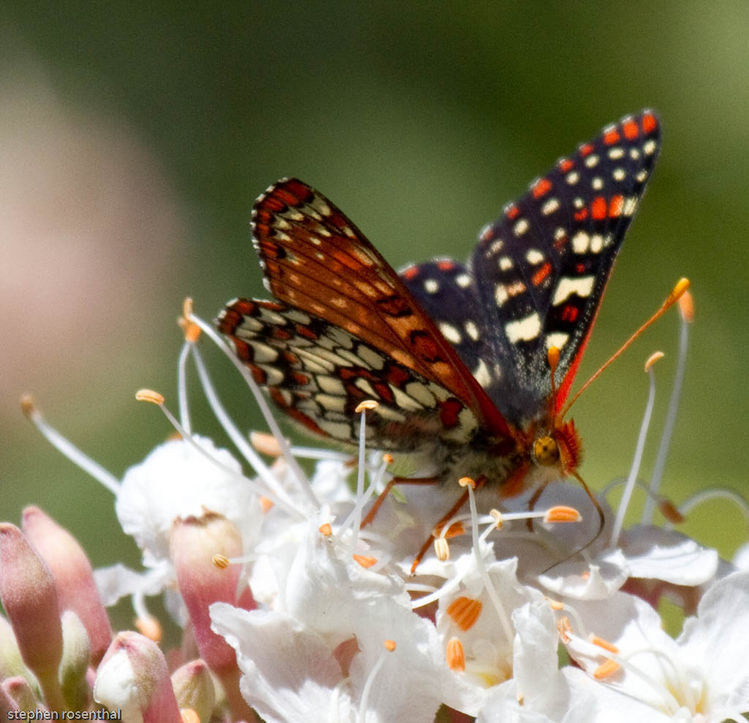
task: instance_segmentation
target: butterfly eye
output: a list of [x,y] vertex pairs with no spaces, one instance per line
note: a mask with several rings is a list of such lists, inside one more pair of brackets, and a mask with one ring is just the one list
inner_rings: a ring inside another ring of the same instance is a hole
[[535,462],[542,466],[552,466],[558,462],[560,454],[558,444],[554,438],[550,436],[538,437],[534,442],[532,452],[532,457]]

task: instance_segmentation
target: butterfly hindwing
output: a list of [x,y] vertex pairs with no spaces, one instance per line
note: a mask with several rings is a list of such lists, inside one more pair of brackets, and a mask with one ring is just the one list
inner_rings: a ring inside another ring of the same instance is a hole
[[424,445],[425,440],[440,438],[444,444],[466,444],[477,430],[478,422],[472,411],[442,386],[430,381],[339,327],[299,309],[275,302],[242,299],[230,302],[219,317],[218,330],[231,340],[238,356],[251,369],[255,381],[268,390],[274,402],[296,420],[312,431],[349,444],[357,444],[359,418],[354,409],[363,400],[372,399],[380,403],[375,412],[369,414],[366,430],[368,442],[371,446],[395,452],[415,451]]

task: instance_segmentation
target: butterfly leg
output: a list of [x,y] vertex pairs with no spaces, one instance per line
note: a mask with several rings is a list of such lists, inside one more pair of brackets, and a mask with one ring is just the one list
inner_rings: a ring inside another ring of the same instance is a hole
[[[469,493],[466,489],[454,505],[450,509],[436,524],[433,529],[439,530],[461,509],[468,499]],[[435,535],[431,534],[424,543],[413,560],[410,572],[413,574],[423,558],[432,543],[434,539]]]
[[[528,503],[528,507],[529,513],[533,511],[540,497],[543,493],[547,486],[548,482],[544,482],[544,483],[538,486],[529,499]],[[533,532],[533,519],[529,518],[526,522],[529,531]]]
[[435,477],[417,478],[394,477],[388,482],[383,490],[378,496],[375,502],[361,523],[360,527],[363,528],[372,522],[387,497],[394,486],[400,484],[407,484],[420,485],[435,484],[439,482],[439,478]]

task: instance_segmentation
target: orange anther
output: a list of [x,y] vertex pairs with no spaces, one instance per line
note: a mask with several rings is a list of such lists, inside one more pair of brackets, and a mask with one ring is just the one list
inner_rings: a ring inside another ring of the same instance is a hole
[[228,558],[224,555],[216,553],[212,558],[212,564],[216,567],[220,569],[225,569],[229,567],[230,562]]
[[369,399],[361,401],[356,407],[355,410],[356,413],[360,413],[364,411],[368,411],[376,409],[380,405],[377,401]]
[[593,677],[599,680],[612,676],[620,669],[620,665],[615,661],[611,659],[608,659],[593,671]]
[[561,639],[565,643],[569,642],[572,631],[571,625],[567,616],[564,616],[559,618],[557,622],[557,629]]
[[688,278],[682,277],[676,284],[672,290],[667,300],[672,303],[680,298],[688,290],[690,286],[690,282]]
[[618,653],[619,649],[612,643],[596,635],[590,635],[590,642],[598,646],[607,650],[612,653]]
[[26,393],[21,396],[20,400],[20,404],[22,412],[27,416],[31,415],[35,411],[35,407],[33,399],[30,394]]
[[354,554],[353,559],[364,568],[370,568],[376,564],[377,558],[358,554]]
[[194,709],[190,708],[180,709],[180,714],[182,723],[200,723],[200,717]]
[[463,646],[461,642],[457,637],[453,637],[448,642],[446,648],[446,661],[450,669],[456,672],[463,672],[465,669],[465,654]]
[[258,499],[262,509],[266,514],[274,505],[273,501],[268,498],[264,496],[260,496]]
[[141,617],[136,619],[135,624],[136,629],[144,636],[157,643],[161,641],[163,632],[162,627],[157,619],[151,616]]
[[328,537],[332,536],[332,528],[330,523],[324,523],[318,527],[319,531],[323,536]]
[[434,540],[434,546],[435,554],[438,559],[443,562],[450,558],[450,552],[449,545],[446,538],[442,537],[436,537]]
[[649,356],[646,361],[644,367],[645,372],[649,372],[653,365],[665,356],[663,352],[659,351],[656,351]]
[[159,405],[163,404],[165,400],[163,395],[151,389],[141,389],[136,392],[135,397],[137,401],[145,401]]
[[460,596],[453,601],[447,608],[446,612],[459,628],[464,631],[469,630],[476,622],[481,612],[483,605],[480,600],[464,596]]
[[384,642],[384,646],[387,651],[391,652],[395,651],[396,647],[396,642],[390,639],[386,639]]
[[577,509],[569,506],[558,505],[551,508],[545,513],[544,521],[548,523],[563,523],[576,522],[580,521],[582,517]]
[[470,487],[474,490],[476,486],[476,482],[471,477],[465,476],[458,479],[458,484],[462,487]]
[[662,515],[670,522],[674,524],[679,524],[683,523],[685,519],[681,512],[676,507],[673,502],[667,499],[661,499],[658,503],[658,508]]
[[282,453],[282,449],[280,444],[273,434],[262,432],[252,431],[249,436],[250,442],[257,451],[263,454],[274,457],[279,457]]

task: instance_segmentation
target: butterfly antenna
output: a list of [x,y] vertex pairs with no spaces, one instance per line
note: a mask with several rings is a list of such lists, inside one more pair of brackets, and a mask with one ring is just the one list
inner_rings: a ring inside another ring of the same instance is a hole
[[690,285],[688,278],[681,278],[676,284],[670,293],[656,312],[640,326],[604,364],[600,366],[596,372],[587,380],[567,404],[560,415],[560,418],[564,418],[567,414],[574,403],[591,384],[649,327],[671,308],[686,291]]

